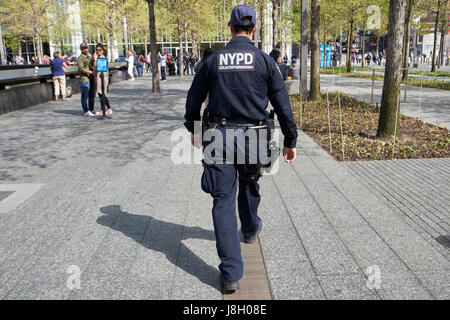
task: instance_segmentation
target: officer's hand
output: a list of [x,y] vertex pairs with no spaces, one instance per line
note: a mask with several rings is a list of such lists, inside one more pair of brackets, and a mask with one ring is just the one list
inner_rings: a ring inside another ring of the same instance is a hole
[[296,148],[292,148],[284,147],[283,152],[283,156],[284,158],[286,163],[290,163],[294,161],[296,158]]
[[195,134],[191,133],[191,142],[192,146],[193,146],[198,149],[200,149],[201,145],[199,141],[199,134]]

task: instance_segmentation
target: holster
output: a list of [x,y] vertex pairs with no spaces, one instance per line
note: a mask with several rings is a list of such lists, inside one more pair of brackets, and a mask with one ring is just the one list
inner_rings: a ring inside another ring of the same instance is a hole
[[269,114],[267,119],[267,123],[268,127],[267,133],[268,151],[268,157],[272,160],[263,166],[265,168],[270,168],[272,165],[272,161],[276,159],[279,155],[280,151],[280,149],[278,146],[276,141],[272,141],[272,132],[275,128],[275,122],[274,118],[275,118],[274,110],[272,109]]

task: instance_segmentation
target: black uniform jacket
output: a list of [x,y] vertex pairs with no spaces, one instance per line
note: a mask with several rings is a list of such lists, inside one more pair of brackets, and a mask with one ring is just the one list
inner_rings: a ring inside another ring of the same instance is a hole
[[253,123],[266,119],[268,113],[266,109],[270,100],[279,121],[284,138],[284,147],[296,147],[297,135],[297,129],[293,116],[288,94],[280,72],[273,58],[256,48],[248,37],[239,36],[233,38],[225,47],[211,55],[202,65],[195,77],[189,91],[186,103],[185,126],[190,132],[194,133],[194,121],[199,121],[202,104],[209,93],[208,110],[211,116],[223,117],[232,122]]

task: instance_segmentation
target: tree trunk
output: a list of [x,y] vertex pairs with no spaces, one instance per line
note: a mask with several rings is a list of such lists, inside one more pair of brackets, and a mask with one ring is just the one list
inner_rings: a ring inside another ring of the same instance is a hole
[[362,59],[362,68],[364,68],[365,64],[365,25],[362,30],[363,34],[362,32],[362,42],[361,46],[362,52],[361,51]]
[[22,49],[21,40],[19,40],[21,39],[17,40],[18,48],[17,46],[18,50],[18,55],[21,56],[22,56]]
[[327,67],[327,61],[326,46],[326,40],[327,34],[325,29],[324,32],[324,57],[323,62],[324,60],[323,67],[325,70]]
[[[444,61],[444,43],[445,35],[447,32],[446,28],[442,29],[441,28],[440,39],[440,44],[438,64],[438,68],[439,68],[443,65]],[[445,22],[445,26],[447,26],[447,22]]]
[[436,16],[435,22],[434,35],[433,51],[432,56],[432,67],[431,72],[436,72],[436,55],[437,45],[438,27],[440,15],[441,4],[441,0],[438,0]]
[[376,54],[379,55],[379,34],[377,31],[376,40]]
[[263,52],[265,49],[265,8],[266,2],[265,0],[261,0],[260,7],[260,21],[261,19],[260,26],[261,48],[260,48]]
[[277,0],[272,0],[272,4],[273,8],[272,12],[273,30],[272,29],[273,37],[273,43],[272,45],[274,50],[276,48],[278,40],[278,15]]
[[[378,130],[377,137],[386,138],[393,136],[396,128],[397,135],[400,135],[400,128],[398,124],[396,126],[397,108],[399,102],[399,98],[401,81],[401,74],[402,56],[405,15],[405,10],[406,4],[405,0],[390,0],[388,34],[389,41],[388,42],[385,73]],[[400,111],[398,111],[398,119],[400,119]]]
[[311,71],[310,88],[310,92],[309,99],[312,101],[316,101],[321,99],[320,88],[320,49],[319,51],[320,43],[320,38],[319,40],[320,32],[320,0],[311,0],[311,44],[312,48],[311,59]]
[[185,21],[184,26],[184,32],[185,44],[186,52],[189,52],[188,47],[188,37],[187,28],[187,24]]
[[347,67],[347,73],[351,73],[352,71],[352,63],[351,59],[353,42],[352,38],[353,36],[353,24],[354,22],[353,17],[350,21],[349,28],[347,34],[347,59],[346,63]]
[[179,55],[179,59],[180,63],[179,64],[180,70],[179,77],[181,78],[183,77],[184,69],[184,65],[183,56],[184,58],[183,45],[182,36],[181,23],[178,18],[177,23],[177,28],[179,40],[179,49],[180,47]]
[[[39,62],[41,65],[43,62],[43,57],[41,45],[40,36],[38,33],[35,33],[36,44],[36,48],[38,56]],[[21,51],[21,46],[19,46],[19,50]]]
[[301,43],[300,66],[300,93],[304,95],[307,91],[307,75],[308,53],[308,39],[309,17],[309,12],[308,7],[309,9],[308,0],[301,0],[302,2],[301,6],[302,10],[301,15]]
[[410,47],[410,35],[411,21],[412,11],[414,4],[414,0],[408,0],[405,17],[405,27],[404,38],[403,59],[403,76],[402,80],[406,83],[408,76],[408,70],[405,70],[408,68]]
[[130,50],[134,52],[135,51],[134,44],[134,39],[133,32],[130,30],[131,31],[129,35],[130,43]]
[[339,66],[341,65],[342,59],[342,50],[343,52],[342,43],[342,39],[343,35],[342,28],[340,30],[340,42],[339,57]]
[[152,93],[160,93],[160,75],[158,67],[157,46],[156,30],[155,19],[155,12],[154,10],[155,0],[147,0],[149,7],[149,20],[150,42],[151,59],[152,67]]

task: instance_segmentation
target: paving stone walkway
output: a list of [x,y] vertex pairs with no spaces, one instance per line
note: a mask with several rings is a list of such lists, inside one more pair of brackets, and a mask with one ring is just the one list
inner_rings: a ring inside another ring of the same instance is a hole
[[[115,84],[111,88],[110,100],[115,113],[111,119],[81,117],[79,94],[66,102],[52,102],[0,116],[0,203],[10,197],[14,185],[37,191],[19,198],[16,208],[0,212],[0,298],[5,299],[221,299],[218,265],[211,214],[212,200],[200,190],[201,164],[175,164],[170,158],[179,140],[172,140],[173,131],[183,128],[184,101],[192,78],[172,79],[162,83],[163,93],[159,96],[152,95],[150,77]],[[260,186],[263,195],[260,212],[264,225],[258,241],[263,263],[253,268],[266,279],[270,293],[263,289],[265,298],[282,299],[449,299],[450,295],[448,159],[365,163],[338,163],[303,133],[299,131],[298,160],[291,165],[280,163],[278,175],[264,177]],[[254,254],[248,246],[244,251],[249,258]]]

